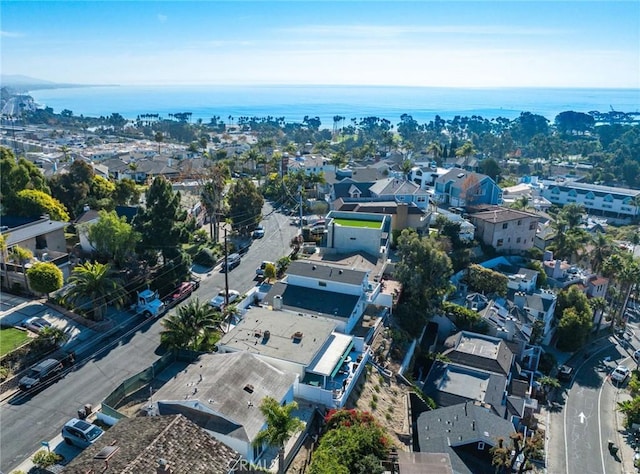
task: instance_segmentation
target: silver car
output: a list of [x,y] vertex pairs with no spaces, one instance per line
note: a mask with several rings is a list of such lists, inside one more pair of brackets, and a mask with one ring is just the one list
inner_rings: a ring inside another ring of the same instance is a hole
[[62,428],[61,434],[66,444],[75,446],[81,448],[85,448],[96,442],[104,433],[104,432],[101,428],[86,421],[76,418],[72,418]]

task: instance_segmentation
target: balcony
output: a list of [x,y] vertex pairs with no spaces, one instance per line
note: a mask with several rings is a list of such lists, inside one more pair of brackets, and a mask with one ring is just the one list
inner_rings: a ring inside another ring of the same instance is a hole
[[363,346],[363,350],[359,350],[353,347],[346,356],[342,358],[329,375],[323,375],[307,372],[303,380],[296,385],[294,392],[296,397],[300,397],[313,402],[321,403],[328,407],[342,408],[346,402],[369,359],[369,355],[368,346]]

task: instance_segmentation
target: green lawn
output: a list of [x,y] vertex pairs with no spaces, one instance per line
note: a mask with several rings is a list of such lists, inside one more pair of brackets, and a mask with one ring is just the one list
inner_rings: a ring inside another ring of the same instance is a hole
[[361,220],[349,219],[335,218],[334,221],[336,224],[344,226],[366,228],[379,229],[381,225],[380,221]]
[[24,343],[29,339],[28,335],[26,331],[22,331],[18,329],[12,328],[2,328],[0,331],[0,357],[10,352]]

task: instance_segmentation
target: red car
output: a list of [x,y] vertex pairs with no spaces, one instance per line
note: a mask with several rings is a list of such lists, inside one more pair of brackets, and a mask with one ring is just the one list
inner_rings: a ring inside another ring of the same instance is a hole
[[187,282],[183,282],[166,298],[165,303],[169,307],[174,305],[182,301],[192,294],[199,286],[199,282],[195,281],[189,281]]

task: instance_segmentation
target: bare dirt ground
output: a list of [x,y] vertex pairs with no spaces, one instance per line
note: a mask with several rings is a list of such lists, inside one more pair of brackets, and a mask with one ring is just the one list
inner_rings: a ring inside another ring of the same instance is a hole
[[[354,389],[345,407],[371,412],[379,423],[385,428],[398,449],[409,451],[411,438],[408,408],[408,393],[412,391],[411,387],[397,381],[395,376],[400,366],[399,362],[393,359],[388,353],[392,345],[387,331],[383,331],[374,340],[372,347],[376,359],[395,375],[384,377],[373,365],[369,364]],[[303,474],[307,469],[315,445],[309,437],[287,470],[288,474]]]

